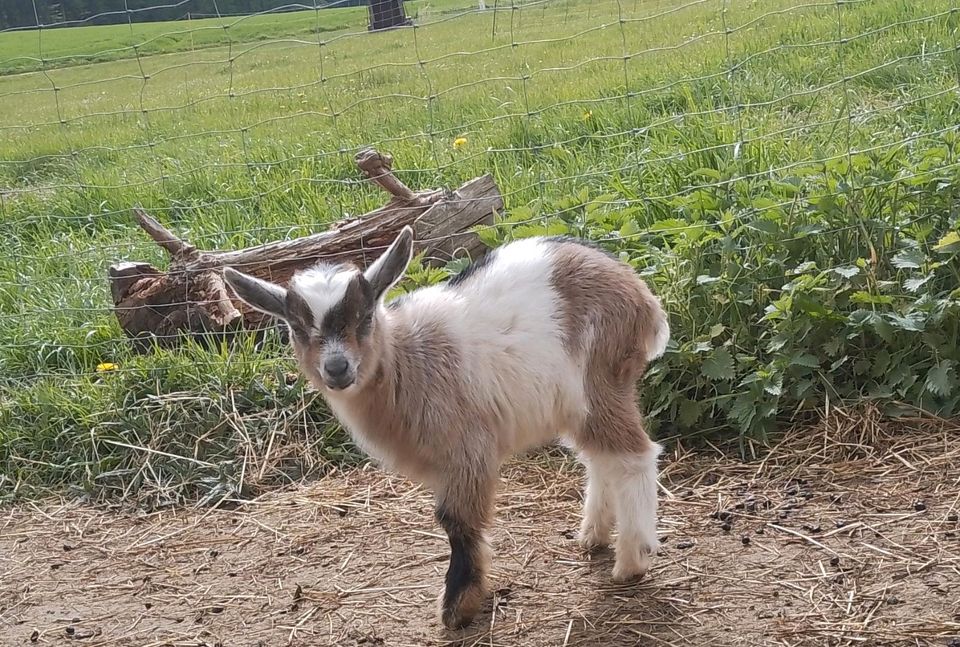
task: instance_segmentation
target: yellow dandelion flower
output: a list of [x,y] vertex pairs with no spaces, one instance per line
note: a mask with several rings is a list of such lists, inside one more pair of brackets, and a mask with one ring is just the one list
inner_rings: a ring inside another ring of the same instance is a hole
[[589,121],[592,117],[592,111],[586,110],[583,115],[583,120],[585,121]]
[[109,362],[104,362],[97,365],[96,370],[98,372],[106,372],[115,370],[119,367],[117,364]]
[[452,146],[456,149],[462,148],[468,143],[466,137],[460,137],[455,139]]

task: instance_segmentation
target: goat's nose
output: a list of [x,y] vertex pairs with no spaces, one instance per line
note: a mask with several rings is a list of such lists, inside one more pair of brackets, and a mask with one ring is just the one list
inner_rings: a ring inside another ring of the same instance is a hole
[[324,369],[328,376],[332,378],[336,378],[343,377],[347,372],[349,365],[345,357],[339,355],[338,355],[327,358],[324,362]]

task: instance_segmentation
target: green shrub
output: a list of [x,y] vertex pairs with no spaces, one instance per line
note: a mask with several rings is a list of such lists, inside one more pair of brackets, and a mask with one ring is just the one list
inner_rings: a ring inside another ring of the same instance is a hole
[[515,209],[494,228],[479,232],[490,245],[537,234],[570,234],[596,240],[634,266],[661,297],[672,319],[673,339],[666,357],[652,366],[642,393],[653,421],[669,432],[733,427],[745,438],[764,439],[779,420],[850,401],[875,400],[891,415],[923,409],[942,416],[957,415],[960,398],[957,379],[960,234],[957,229],[960,170],[957,166],[957,130],[951,130],[924,146],[902,145],[879,154],[858,154],[746,177],[739,170],[750,165],[753,148],[747,146],[742,159],[704,168],[673,169],[690,181],[673,196],[644,198],[627,192],[595,196],[585,189],[577,196]]

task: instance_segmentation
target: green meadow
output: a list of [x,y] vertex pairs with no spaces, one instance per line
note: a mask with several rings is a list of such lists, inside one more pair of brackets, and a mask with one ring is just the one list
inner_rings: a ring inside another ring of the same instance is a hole
[[[236,44],[270,41],[286,41],[293,44],[316,43],[320,34],[348,30],[361,31],[369,21],[366,7],[332,7],[321,9],[283,13],[266,13],[243,16],[187,18],[174,22],[132,22],[128,24],[95,26],[79,25],[63,28],[11,31],[0,35],[0,75],[187,51]],[[413,0],[405,3],[407,14],[412,17],[422,16],[427,19],[474,6],[467,0]]]
[[[363,8],[199,21],[184,22],[0,33],[0,274],[0,496],[20,496],[48,487],[162,503],[242,492],[315,473],[329,460],[351,460],[356,454],[315,396],[287,375],[295,370],[280,342],[211,351],[191,347],[137,355],[127,346],[113,316],[105,269],[121,258],[165,264],[162,252],[133,225],[130,208],[139,204],[199,247],[230,249],[322,231],[328,222],[379,207],[384,197],[362,182],[352,162],[357,149],[371,144],[393,155],[400,178],[413,188],[454,187],[479,174],[493,173],[507,204],[499,224],[479,232],[489,244],[540,233],[569,233],[598,241],[633,265],[664,299],[674,333],[669,354],[650,369],[641,394],[657,436],[736,439],[745,454],[774,435],[815,419],[826,406],[876,406],[892,417],[926,411],[949,418],[958,411],[958,269],[960,13],[951,1],[564,0],[535,3],[497,3],[497,10],[477,11],[473,3],[407,3],[418,27],[368,34]],[[416,267],[403,288],[443,279],[449,271]]]

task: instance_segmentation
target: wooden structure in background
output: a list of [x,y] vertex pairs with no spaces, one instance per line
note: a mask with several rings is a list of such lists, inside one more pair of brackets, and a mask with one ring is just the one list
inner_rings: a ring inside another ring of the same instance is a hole
[[368,5],[370,20],[368,30],[372,31],[403,26],[409,26],[413,24],[411,19],[406,16],[403,0],[370,0]]
[[168,348],[182,343],[185,333],[194,335],[198,340],[221,339],[239,330],[257,330],[277,324],[274,320],[236,300],[223,281],[222,268],[227,266],[285,285],[296,271],[310,267],[320,261],[352,262],[363,268],[379,256],[404,226],[411,225],[415,232],[415,252],[426,251],[426,256],[438,263],[466,254],[475,259],[488,249],[471,230],[477,224],[492,224],[496,213],[504,207],[501,194],[490,174],[473,179],[454,192],[442,189],[414,192],[397,179],[391,171],[392,158],[367,148],[356,155],[356,163],[366,177],[392,196],[385,206],[358,218],[333,224],[327,231],[296,239],[280,241],[237,251],[202,251],[175,235],[139,208],[134,210],[139,226],[170,255],[170,265],[165,272],[143,262],[120,262],[109,267],[108,274],[116,316],[125,334],[143,351],[155,343]]

